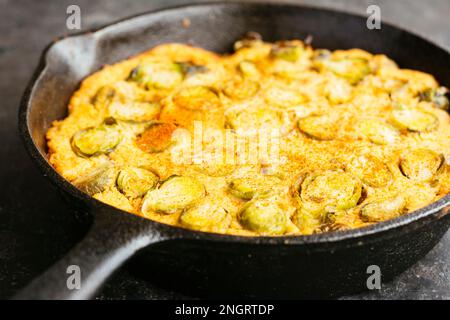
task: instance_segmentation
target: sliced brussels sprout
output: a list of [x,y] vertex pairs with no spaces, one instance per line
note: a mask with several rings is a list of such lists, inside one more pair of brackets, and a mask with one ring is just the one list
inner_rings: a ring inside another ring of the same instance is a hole
[[238,218],[243,227],[247,229],[261,234],[274,235],[283,235],[286,231],[288,219],[286,215],[286,209],[278,199],[274,199],[269,197],[270,198],[257,198],[245,204],[238,214]]
[[362,193],[362,184],[360,180],[354,176],[348,173],[335,170],[330,170],[320,173],[313,173],[307,174],[301,183],[299,192],[301,200],[304,204],[310,204],[316,208],[325,208],[343,210],[349,209],[357,205]]
[[401,215],[405,210],[406,202],[405,198],[399,195],[385,199],[377,200],[366,204],[362,206],[360,214],[363,221],[370,222],[378,222],[386,220],[395,218]]
[[150,153],[156,153],[164,151],[172,145],[172,135],[177,128],[175,124],[167,122],[154,122],[149,125],[145,131],[137,137],[136,142],[137,145],[142,151]]
[[360,81],[371,72],[370,68],[369,63],[366,59],[360,58],[349,58],[333,59],[334,58],[328,59],[322,58],[315,61],[316,66],[321,70],[328,70],[334,73],[334,74],[347,80],[352,84],[356,84]]
[[257,67],[254,63],[250,61],[244,60],[245,61],[241,61],[238,66],[238,70],[242,73],[243,76],[248,77],[254,77],[259,75],[259,71]]
[[445,165],[445,159],[444,155],[433,151],[428,149],[416,149],[409,152],[401,158],[400,163],[400,169],[404,176],[412,180],[420,182],[427,182],[433,179],[437,174],[441,172]]
[[353,174],[357,176],[366,184],[372,187],[378,188],[379,187],[383,187],[387,185],[392,181],[393,177],[392,173],[389,169],[387,165],[377,158],[373,156],[369,155],[365,155],[356,157],[350,162],[349,168]]
[[246,79],[235,81],[232,80],[227,82],[224,87],[223,91],[225,95],[232,99],[242,100],[253,97],[258,91],[260,87],[259,83],[257,82]]
[[247,48],[257,46],[263,44],[262,37],[260,34],[256,32],[250,31],[251,32],[247,32],[245,36],[240,40],[234,43],[234,47],[235,51],[237,51],[243,48]]
[[274,45],[273,46],[271,52],[271,56],[275,58],[285,60],[291,62],[296,62],[301,56],[304,51],[304,49],[302,46],[293,44],[289,42],[279,42]]
[[351,99],[353,87],[344,79],[336,77],[330,77],[327,82],[324,88],[324,94],[331,104],[336,104],[334,105],[342,104],[347,102]]
[[381,120],[373,119],[369,119],[361,122],[359,126],[359,129],[371,142],[382,145],[394,143],[399,138],[400,134],[398,130],[393,126]]
[[303,208],[299,208],[301,209],[298,209],[294,217],[293,221],[297,226],[300,230],[302,234],[311,234],[315,232],[321,225],[323,220],[323,216],[308,212],[308,211]]
[[252,135],[255,130],[270,131],[274,132],[277,131],[282,135],[288,131],[290,126],[288,115],[283,111],[265,108],[260,108],[240,110],[239,112],[231,112],[226,114],[226,125],[231,128],[237,131],[238,134],[243,135]]
[[137,198],[142,196],[155,187],[159,179],[157,175],[151,171],[143,168],[135,167],[127,167],[119,171],[116,181],[117,188],[124,194],[129,197],[133,198]]
[[160,112],[161,108],[160,103],[140,102],[135,101],[133,102],[123,103],[116,101],[109,105],[109,112],[110,116],[118,120],[127,121],[143,122],[152,120],[156,118]]
[[328,60],[330,59],[332,54],[330,50],[324,49],[317,49],[314,51],[313,58],[316,63],[324,60]]
[[79,177],[72,182],[77,188],[91,196],[95,194],[103,192],[106,188],[108,186],[113,183],[113,167],[111,163],[107,162],[100,165],[89,172],[85,175]]
[[104,123],[100,126],[86,129],[77,132],[72,138],[71,144],[74,151],[77,155],[84,157],[88,157],[95,156],[101,154],[106,154],[114,150],[119,143],[121,139],[121,135],[116,126]]
[[300,104],[305,101],[305,97],[298,92],[291,90],[287,90],[279,88],[274,87],[265,92],[265,99],[267,103],[271,106],[282,108],[288,108]]
[[402,107],[399,107],[392,111],[392,120],[395,125],[401,128],[406,129],[410,131],[417,132],[425,132],[432,131],[438,128],[439,124],[439,120],[434,114],[424,111],[418,109]]
[[136,82],[148,88],[166,89],[170,89],[182,82],[183,78],[183,72],[179,64],[166,61],[154,61],[150,62],[141,64],[134,69],[133,70],[130,75],[129,80]]
[[178,106],[185,109],[197,111],[206,111],[218,108],[221,106],[220,100],[216,93],[210,88],[205,86],[191,86],[181,89],[173,98],[173,102]]
[[352,217],[354,215],[349,215],[348,211],[342,210],[338,210],[334,212],[328,212],[322,220],[320,226],[313,231],[318,232],[329,232],[341,230],[346,230],[351,229],[353,224]]
[[178,62],[177,64],[180,66],[181,70],[186,77],[192,76],[198,74],[208,72],[209,69],[206,66],[202,65],[198,65],[194,64],[191,62]]
[[304,133],[310,137],[320,140],[332,140],[336,137],[337,133],[337,128],[338,122],[330,116],[324,115],[313,115],[308,117],[299,119],[298,124],[298,128]]
[[167,214],[175,213],[190,207],[205,196],[206,192],[204,186],[195,178],[183,176],[173,176],[165,181],[158,189],[151,190],[145,195],[142,207],[142,212],[145,214],[151,212],[159,212]]
[[219,204],[209,201],[200,204],[183,212],[180,216],[180,223],[185,226],[189,228],[196,229],[210,229],[216,227],[220,228],[224,228],[228,227],[229,221],[229,215],[228,211]]
[[449,105],[449,100],[447,96],[446,96],[448,93],[448,89],[444,87],[440,87],[438,88],[428,89],[420,93],[419,96],[420,100],[423,101],[432,102],[436,107],[444,110],[448,109]]
[[249,200],[258,195],[262,195],[266,194],[274,189],[281,181],[278,177],[274,176],[267,175],[265,176],[258,176],[254,177],[238,178],[233,180],[228,183],[230,193],[237,197],[242,199]]
[[106,86],[101,87],[97,92],[92,100],[92,104],[98,109],[101,109],[109,104],[112,100],[116,94],[116,90],[111,86],[106,85]]

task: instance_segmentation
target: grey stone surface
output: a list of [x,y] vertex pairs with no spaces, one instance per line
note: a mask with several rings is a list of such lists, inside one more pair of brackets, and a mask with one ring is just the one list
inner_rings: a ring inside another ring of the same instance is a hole
[[[38,61],[41,52],[46,45],[56,37],[69,33],[65,26],[67,5],[78,4],[82,11],[82,28],[87,29],[101,25],[144,11],[187,2],[179,0],[135,0],[131,1],[109,0],[90,1],[86,0],[0,0],[0,193],[0,298],[7,298],[59,258],[75,243],[80,239],[85,229],[84,219],[68,205],[41,175],[29,160],[18,136],[16,118],[21,95]],[[442,45],[450,47],[450,1],[446,0],[372,0],[305,0],[296,2],[339,9],[364,14],[369,4],[379,4],[383,19],[425,36]],[[418,263],[391,283],[384,283],[381,291],[343,298],[348,299],[450,299],[450,232],[439,245]],[[179,294],[163,290],[131,274],[123,267],[108,283],[99,295],[98,299],[160,299],[183,298]]]

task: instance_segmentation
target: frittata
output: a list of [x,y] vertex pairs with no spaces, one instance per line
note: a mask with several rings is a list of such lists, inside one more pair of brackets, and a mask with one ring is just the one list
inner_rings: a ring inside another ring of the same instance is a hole
[[208,232],[254,236],[302,235],[361,227],[403,215],[430,204],[450,192],[450,124],[447,89],[439,85],[431,74],[400,68],[386,56],[357,49],[331,51],[313,48],[300,40],[265,42],[255,33],[235,43],[235,53],[222,55],[184,44],[165,44],[122,62],[108,66],[86,78],[70,100],[67,118],[55,122],[47,134],[50,162],[61,175],[84,192],[114,207],[160,222]]

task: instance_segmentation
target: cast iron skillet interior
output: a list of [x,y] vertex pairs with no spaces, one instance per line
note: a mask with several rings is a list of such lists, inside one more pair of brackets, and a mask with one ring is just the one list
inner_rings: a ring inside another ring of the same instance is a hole
[[[450,195],[416,212],[365,228],[306,236],[270,237],[245,237],[205,233],[162,224],[135,216],[100,202],[81,192],[61,177],[47,162],[45,134],[53,120],[65,118],[69,98],[82,79],[106,64],[117,62],[159,44],[170,42],[188,43],[218,52],[231,52],[233,42],[249,31],[257,31],[268,41],[313,36],[313,46],[331,49],[361,48],[376,53],[386,54],[404,67],[420,70],[433,74],[442,85],[450,86],[450,54],[428,41],[391,25],[383,24],[381,30],[367,30],[365,18],[339,12],[289,4],[272,3],[209,3],[177,7],[148,13],[92,31],[58,40],[47,48],[23,98],[19,114],[20,132],[29,153],[46,176],[78,205],[82,205],[92,214],[94,222],[88,235],[69,254],[17,295],[17,299],[82,299],[91,297],[107,278],[123,263],[137,252],[136,264],[143,275],[151,273],[164,283],[179,290],[202,295],[225,297],[328,297],[361,290],[365,286],[366,269],[369,264],[379,264],[386,278],[391,278],[410,266],[432,248],[447,230]],[[82,273],[82,284],[79,290],[69,290],[66,285],[67,275],[66,270],[69,265],[78,265]],[[182,19],[189,19],[191,23],[188,28],[182,26]]]

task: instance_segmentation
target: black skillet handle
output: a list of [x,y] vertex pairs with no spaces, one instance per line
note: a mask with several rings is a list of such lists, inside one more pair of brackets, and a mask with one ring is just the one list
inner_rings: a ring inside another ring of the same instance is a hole
[[[40,299],[74,300],[91,298],[113,272],[137,251],[151,244],[169,239],[170,227],[166,226],[158,226],[131,214],[127,215],[110,208],[96,211],[94,224],[83,240],[62,259],[36,279],[13,298],[17,300]],[[79,269],[80,273],[80,282],[75,277]],[[76,287],[79,282],[79,288]]]

